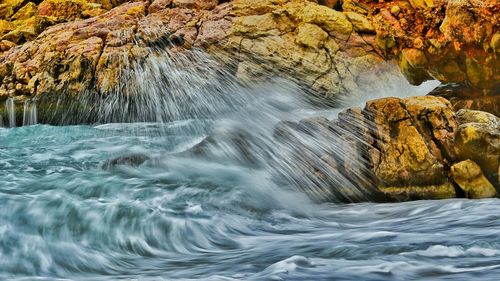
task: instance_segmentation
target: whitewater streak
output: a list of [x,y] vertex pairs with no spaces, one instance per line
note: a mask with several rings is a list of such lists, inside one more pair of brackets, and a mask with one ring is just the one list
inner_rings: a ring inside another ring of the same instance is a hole
[[[62,125],[88,123],[101,124],[118,123],[157,124],[160,130],[150,130],[145,134],[169,135],[161,131],[162,125],[177,121],[197,120],[196,125],[181,133],[202,136],[197,143],[193,143],[183,151],[177,152],[177,156],[205,160],[211,162],[246,166],[266,171],[275,182],[301,190],[316,200],[353,202],[370,200],[374,188],[364,175],[369,174],[369,163],[358,157],[353,143],[343,138],[344,133],[340,127],[335,133],[325,134],[314,129],[315,118],[321,122],[333,122],[341,108],[362,105],[367,99],[391,95],[402,96],[415,95],[432,88],[433,83],[419,88],[410,86],[401,75],[394,77],[390,84],[382,82],[359,85],[367,96],[354,96],[350,93],[337,97],[335,101],[315,96],[295,83],[274,77],[260,77],[260,83],[241,82],[230,70],[235,68],[223,65],[205,53],[197,50],[186,52],[174,52],[167,50],[153,50],[145,61],[124,66],[121,73],[122,81],[116,88],[104,94],[96,88],[76,95],[69,93],[57,97],[57,102],[52,101],[42,114],[45,122]],[[37,123],[37,103],[27,100],[24,105],[23,125],[28,125]],[[145,162],[150,156],[136,155],[108,162],[120,164],[140,160],[138,164]],[[334,165],[324,165],[323,162],[334,163],[336,158],[345,159],[349,162],[348,170],[340,172]],[[7,112],[15,118],[13,101],[9,98]],[[291,131],[286,122],[298,122],[302,128]],[[143,125],[139,125],[129,133],[136,134],[145,133]],[[364,81],[377,81],[372,77],[374,73],[366,73]],[[148,162],[162,163],[160,158]],[[338,108],[332,108],[331,104],[336,104]]]

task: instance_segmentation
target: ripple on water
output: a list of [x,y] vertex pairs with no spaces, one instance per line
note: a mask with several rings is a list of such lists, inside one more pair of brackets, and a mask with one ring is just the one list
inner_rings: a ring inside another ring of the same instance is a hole
[[[162,140],[161,135],[139,136],[116,130],[116,126],[95,128],[87,126],[59,127],[37,125],[29,128],[1,129],[0,135],[0,276],[2,280],[115,280],[119,279],[160,280],[345,280],[493,280],[500,275],[500,244],[497,237],[500,232],[500,201],[496,199],[425,201],[390,204],[363,203],[342,205],[313,202],[304,194],[282,186],[276,186],[265,171],[227,163],[216,163],[180,157],[173,151],[178,147],[202,137],[205,132],[185,138]],[[138,152],[159,157],[155,164],[136,167],[121,167],[107,172],[98,168],[102,161],[132,152]]]

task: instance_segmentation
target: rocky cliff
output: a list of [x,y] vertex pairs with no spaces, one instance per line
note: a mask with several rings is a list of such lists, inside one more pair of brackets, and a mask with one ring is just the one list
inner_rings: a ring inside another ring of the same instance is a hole
[[[155,51],[167,48],[181,50],[195,47],[204,49],[230,64],[242,80],[260,78],[271,73],[299,82],[320,95],[332,97],[341,92],[357,92],[361,83],[367,84],[384,75],[390,76],[392,69],[383,61],[394,58],[410,82],[417,84],[428,79],[438,79],[444,82],[454,82],[471,87],[466,96],[481,95],[497,96],[498,88],[498,6],[495,1],[436,0],[418,1],[386,1],[382,2],[362,0],[326,1],[286,0],[237,0],[231,1],[157,0],[152,2],[53,0],[38,1],[4,1],[0,8],[1,23],[0,88],[0,100],[15,96],[20,97],[67,92],[75,93],[90,89],[102,93],[108,92],[119,84],[121,73],[132,64],[137,63]],[[375,74],[366,80],[367,72]]]

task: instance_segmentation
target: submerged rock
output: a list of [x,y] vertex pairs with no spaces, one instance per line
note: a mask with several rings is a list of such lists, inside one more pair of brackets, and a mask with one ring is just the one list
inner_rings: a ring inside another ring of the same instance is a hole
[[101,168],[105,170],[111,170],[121,165],[135,167],[139,166],[143,164],[151,158],[147,155],[135,153],[137,154],[133,154],[117,157],[113,159],[109,160],[102,164]]

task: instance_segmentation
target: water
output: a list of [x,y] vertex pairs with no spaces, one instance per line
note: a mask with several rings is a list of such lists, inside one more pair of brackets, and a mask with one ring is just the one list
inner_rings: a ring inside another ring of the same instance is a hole
[[[176,153],[190,147],[200,136],[179,133],[200,125],[195,120],[162,125],[161,131],[171,135],[155,136],[149,133],[160,128],[151,124],[55,127],[40,125],[0,130],[0,206],[0,280],[33,280],[33,276],[42,277],[38,280],[323,280],[496,280],[500,271],[500,245],[498,238],[500,227],[500,205],[498,199],[425,201],[390,204],[361,203],[357,204],[337,204],[312,200],[305,193],[274,183],[266,171],[249,167],[178,157]],[[132,152],[149,154],[162,160],[136,167],[122,166],[108,171],[99,168],[107,159]],[[129,133],[139,128],[150,136]]]
[[14,127],[16,126],[16,122],[15,115],[16,117],[15,110],[15,104],[13,99],[12,98],[8,98],[5,103],[5,111],[7,115],[7,119],[8,121],[9,127]]
[[34,125],[38,123],[37,112],[37,105],[36,100],[25,100],[23,108],[23,121],[22,125],[25,126]]
[[[500,205],[497,199],[425,201],[390,204],[363,203],[339,204],[339,194],[355,202],[357,188],[350,179],[334,172],[329,186],[310,180],[300,174],[301,158],[294,158],[297,146],[305,156],[330,149],[334,153],[348,153],[349,147],[320,137],[290,142],[277,140],[274,133],[277,123],[317,116],[335,117],[342,107],[361,105],[369,98],[413,95],[430,91],[435,82],[414,89],[402,80],[391,81],[390,85],[367,85],[367,95],[362,97],[345,96],[334,108],[319,106],[301,94],[300,88],[279,79],[248,87],[238,84],[232,76],[204,59],[197,67],[212,65],[200,73],[185,65],[186,59],[174,62],[167,56],[156,56],[113,95],[95,103],[95,94],[82,95],[71,114],[59,115],[62,126],[36,125],[0,129],[0,280],[424,280],[496,280],[500,274],[500,245],[498,241]],[[93,120],[98,124],[73,126],[67,124]],[[25,125],[32,124],[36,114],[25,117]],[[24,112],[35,112],[28,103]],[[131,160],[130,165],[113,165]]]

